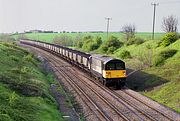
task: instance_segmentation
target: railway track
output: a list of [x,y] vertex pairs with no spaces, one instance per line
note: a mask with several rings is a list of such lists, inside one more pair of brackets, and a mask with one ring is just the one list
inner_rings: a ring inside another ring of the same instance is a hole
[[89,77],[85,76],[87,75],[81,75],[85,77],[85,78],[89,78],[89,80],[94,81],[92,82],[97,83],[102,90],[107,90],[111,96],[118,100],[122,100],[123,102],[118,101],[121,103],[125,102],[126,103],[130,106],[132,107],[148,118],[153,121],[160,121],[158,120],[167,121],[172,121],[176,120],[178,121],[180,120],[179,118],[175,118],[175,116],[171,115],[169,115],[169,113],[173,113],[173,111],[166,112],[163,110],[159,110],[156,106],[156,108],[152,106],[146,102],[140,99],[139,99],[129,92],[126,90],[128,89],[118,90],[118,92],[115,91],[105,87],[101,84],[100,84],[96,81],[95,81]]
[[[180,115],[179,115],[175,112],[173,110],[169,109],[166,107],[154,101],[153,101],[150,99],[146,97],[140,95],[139,93],[135,92],[134,91],[127,88],[123,90],[117,90],[119,91],[115,93],[121,92],[120,93],[123,91],[123,93],[124,93],[134,99],[140,102],[146,106],[154,110],[160,114],[168,119],[168,120],[173,121],[180,121]],[[151,104],[149,103],[153,103],[153,105]],[[146,100],[148,101],[145,101]]]
[[[75,84],[76,86],[77,87],[73,89],[76,90],[76,93],[81,94],[82,94],[86,95],[85,97],[87,98],[87,91],[86,94],[84,94],[85,90],[87,90],[88,87],[91,90],[88,93],[92,91],[93,92],[97,95],[102,100],[104,100],[100,102],[103,103],[103,102],[107,103],[105,104],[104,105],[100,107],[98,103],[97,105],[97,100],[94,100],[93,98],[88,98],[89,100],[89,102],[94,102],[94,104],[93,104],[95,108],[94,109],[98,108],[99,112],[102,111],[99,115],[96,114],[98,113],[95,113],[97,117],[98,115],[99,117],[101,113],[102,116],[102,114],[106,114],[106,115],[102,117],[107,117],[104,119],[108,120],[107,119],[111,121],[112,120],[120,120],[127,121],[131,120],[129,119],[122,114],[121,112],[122,111],[116,108],[116,107],[112,105],[112,103],[105,100],[105,98],[104,98],[94,90],[94,92],[93,89],[91,87],[86,85],[86,88],[85,87],[83,91],[81,88],[82,88],[82,84],[80,88],[79,85],[78,87],[77,82],[72,81],[74,80],[73,78],[75,77],[80,80],[81,80],[82,83],[83,80],[76,76],[74,76],[76,75],[70,72],[68,75],[68,73],[65,73],[70,71],[68,70],[63,70],[70,66],[65,63],[61,60],[56,60],[53,56],[53,58],[46,54],[46,58],[50,59],[51,60],[50,63],[51,64],[55,67],[55,70],[53,70],[57,73],[55,74],[60,74],[62,78],[63,76],[65,80],[69,82],[69,86],[70,85],[73,87]],[[112,109],[108,111],[108,114],[106,109],[106,112],[103,108],[107,105],[109,105],[110,108],[106,108],[109,109],[111,108]],[[116,115],[112,115],[111,117],[109,116],[112,112],[116,112]],[[59,65],[59,63],[62,63],[62,65]],[[101,116],[101,120],[103,119]],[[132,115],[131,118],[133,118]],[[74,75],[69,75],[72,74]],[[98,97],[95,98],[96,99]],[[86,102],[85,100],[84,102]]]
[[134,103],[140,107],[144,107],[144,109],[147,109],[142,112],[145,114],[152,114],[150,115],[149,116],[158,121],[160,120],[163,121],[167,120],[171,121],[175,121],[174,120],[169,114],[162,113],[164,112],[159,110],[158,109],[151,106],[145,103],[144,101],[140,100],[131,94],[127,92],[126,93],[126,89],[124,90],[119,90],[120,93],[115,92],[115,94],[119,96],[119,97],[123,97],[123,95],[126,96],[126,99],[123,99],[127,101],[126,102],[133,106],[135,104],[132,104],[132,102]]
[[[73,79],[68,77],[63,69],[64,68],[70,67],[71,66],[67,63],[61,60],[55,60],[58,58],[55,58],[50,55],[46,53],[43,53],[44,57],[49,61],[52,67],[53,67],[55,72],[57,76],[59,76],[63,77],[64,80],[69,84],[82,100],[82,101],[86,103],[86,105],[96,117],[97,118],[91,118],[91,120],[95,120],[99,119],[97,120],[108,121],[113,121],[113,119],[108,116],[110,115],[107,115],[105,111],[104,113],[102,107],[99,107],[93,99],[87,96],[85,92],[72,80]],[[60,80],[62,80],[61,78]]]
[[[123,101],[127,101],[125,102],[129,104],[134,107],[135,107],[136,110],[137,110],[150,119],[154,121],[156,121],[156,119],[151,116],[153,115],[150,115],[145,112],[143,112],[140,108],[139,110],[137,106],[136,108],[135,106],[129,103],[131,102],[126,100],[128,99],[125,100],[122,96],[118,94],[117,93],[118,97],[121,97],[121,100],[123,98]],[[81,80],[77,75],[79,75],[79,73],[76,73],[75,71],[73,72],[77,74],[75,75],[73,74],[73,76],[74,76],[79,79]],[[62,71],[64,72],[68,72],[70,70],[65,69],[67,70]],[[70,75],[66,74],[66,75],[70,77],[71,76],[72,76],[72,75]],[[117,112],[118,109],[115,107],[113,108],[116,109],[117,109],[116,111],[117,113],[118,111]],[[117,97],[112,96],[115,98],[118,100]],[[121,114],[120,112],[119,114],[123,116],[122,112]],[[95,90],[94,92],[98,95]],[[118,101],[120,102],[118,103],[124,103],[122,102]],[[161,119],[159,118],[159,116],[157,120]],[[167,118],[171,120],[168,116]],[[102,85],[98,86],[101,87],[102,87]],[[105,99],[102,100],[107,101]],[[93,89],[90,90],[93,91]],[[142,117],[141,120],[143,120]],[[72,73],[71,72],[71,74],[72,74]],[[87,85],[86,84],[86,86],[87,86]],[[89,87],[90,87],[90,86],[89,85]],[[112,95],[112,94],[111,93],[111,95]],[[132,102],[133,102],[133,101],[132,100]],[[127,118],[127,120],[128,120],[128,119]],[[147,120],[147,119],[146,118],[146,120]],[[163,120],[164,120],[164,119],[163,118]]]
[[[94,81],[92,82],[97,83],[98,87],[99,87],[103,90],[108,92],[106,93],[110,95],[115,99],[119,101],[117,102],[124,104],[128,109],[128,105],[129,106],[133,108],[141,114],[142,114],[146,117],[148,118],[145,119],[141,118],[141,120],[145,120],[160,121],[158,120],[167,121],[174,121],[174,118],[171,116],[162,112],[157,109],[153,107],[151,107],[151,106],[136,98],[135,97],[124,90],[120,90],[119,89],[120,93],[118,93],[107,88],[98,83],[89,77],[88,77],[84,75],[81,75],[85,77],[85,78],[89,78],[89,80]],[[131,98],[133,99],[130,99]]]
[[[117,120],[121,121],[120,120],[128,121],[131,119],[129,119],[122,114],[120,110],[119,110],[109,102],[105,100],[102,96],[92,89],[91,86],[86,85],[83,81],[82,79],[81,79],[76,75],[70,72],[73,72],[67,69],[71,67],[69,66],[59,66],[58,63],[61,62],[51,58],[51,64],[53,64],[55,69],[56,73],[65,79],[69,84],[75,90],[77,94],[81,94],[81,95],[80,95],[84,102],[89,102],[92,104],[86,104],[89,105],[93,105],[94,108],[91,108],[91,110],[96,109],[96,110],[92,112],[94,112],[98,118],[98,119],[102,120],[104,119],[110,121]],[[78,85],[77,80],[74,79],[74,77],[80,81],[85,85],[85,88],[81,88],[83,87],[82,85]],[[99,98],[104,101],[99,102],[105,106],[100,106],[97,101],[97,98]],[[104,107],[107,105],[109,105],[109,107],[107,109],[110,111],[104,110]],[[95,96],[89,96],[94,94],[88,94],[91,92],[95,92],[93,93],[98,96],[94,97]],[[116,114],[113,115],[112,113],[114,112],[118,114],[114,115]],[[85,97],[86,98],[82,98],[82,95]],[[89,91],[86,90],[90,89],[89,90]],[[105,102],[105,104],[102,103]],[[91,107],[93,106],[88,106]],[[52,61],[53,59],[53,63]],[[111,113],[111,117],[110,115]]]
[[[91,95],[93,95],[94,98],[93,99],[97,99],[93,102],[97,102],[97,100],[98,99],[102,101],[98,102],[100,103],[98,104],[103,106],[100,106],[105,108],[107,105],[108,107],[106,110],[104,109],[103,108],[101,109],[105,111],[103,112],[109,112],[107,113],[112,115],[112,118],[119,120],[123,120],[122,119],[127,121],[131,120],[120,111],[122,110],[120,110],[112,104],[112,102],[107,101],[106,98],[104,98],[101,94],[97,93],[97,91],[92,88],[91,85],[89,85],[76,74],[78,73],[73,73],[71,77],[71,75],[68,75],[71,73],[66,73],[66,75],[72,78],[76,77],[81,83],[83,85],[84,85],[85,88],[83,90],[87,92],[86,94],[90,96]],[[67,68],[66,70],[65,68],[65,72],[68,72]],[[110,114],[112,113],[115,115]],[[91,92],[91,94],[88,93]],[[75,83],[77,83],[76,81]],[[82,89],[82,86],[81,87]],[[112,110],[109,110],[110,109]]]
[[88,96],[87,95],[81,88],[82,87],[80,87],[74,82],[72,78],[66,76],[68,75],[64,72],[66,70],[61,69],[57,69],[59,74],[63,77],[64,77],[65,80],[68,81],[69,84],[72,88],[73,86],[73,88],[79,96],[83,100],[94,113],[98,118],[100,120],[113,121],[113,119],[108,116],[110,115],[107,115],[107,113],[103,111],[102,107],[98,106],[96,102],[94,102],[94,100]]
[[137,120],[137,121],[141,120],[160,121],[158,120],[167,121],[174,121],[173,117],[172,117],[165,113],[163,113],[157,109],[153,108],[149,105],[144,103],[143,101],[139,100],[129,93],[124,90],[117,92],[111,90],[105,87],[104,86],[85,74],[79,71],[77,71],[77,68],[73,67],[68,63],[63,61],[59,58],[54,56],[49,53],[44,54],[45,58],[47,58],[50,63],[54,68],[55,73],[63,78],[75,91],[81,99],[84,103],[85,102],[88,107],[93,113],[95,116],[97,120],[105,120],[109,121],[118,120]]
[[[120,108],[120,109],[124,108],[128,108],[127,106],[123,107],[117,106],[119,107],[114,106],[110,100],[109,103],[106,99],[96,92],[99,92],[97,91],[90,86],[92,85],[89,85],[85,84],[81,78],[76,75],[80,75],[79,74],[78,72],[77,74],[75,68],[73,68],[74,72],[70,71],[72,72],[68,74],[69,73],[65,73],[65,72],[69,72],[69,70],[62,70],[60,71],[66,75],[62,75],[65,77],[63,78],[71,77],[71,81],[71,82],[69,82],[71,86],[72,81],[73,81],[72,78],[76,77],[78,80],[79,80],[87,87],[85,90],[84,88],[84,91],[87,90],[88,87],[89,89],[90,87],[90,91],[93,92],[100,97],[100,99],[104,101],[105,103],[106,101],[106,105],[110,105],[110,109],[111,107],[113,111],[114,110],[117,114],[118,115],[124,119],[122,120],[129,120],[134,118],[134,120],[144,120],[138,116],[133,112],[129,109],[129,111],[125,109],[124,109],[125,111],[124,112],[126,113],[126,117],[125,114],[121,113],[123,111],[118,109]],[[56,64],[54,64],[57,68],[58,66],[58,62],[62,62],[60,61],[57,62],[55,59],[56,63],[55,61]],[[70,66],[60,66],[60,68],[64,67],[68,67]],[[119,104],[123,104],[123,102],[119,102]],[[76,84],[77,84],[77,82],[73,83]],[[110,114],[112,111],[109,111]],[[116,120],[120,120],[119,118]],[[131,114],[135,114],[136,115],[133,115]],[[115,116],[112,117],[115,118]],[[63,68],[65,69],[67,68]],[[81,87],[82,89],[82,86]],[[128,118],[129,117],[131,118]]]

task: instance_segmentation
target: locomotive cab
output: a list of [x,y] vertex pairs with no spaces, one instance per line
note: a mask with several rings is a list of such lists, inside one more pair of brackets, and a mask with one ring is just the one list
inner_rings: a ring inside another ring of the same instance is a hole
[[106,85],[107,86],[113,84],[111,85],[116,85],[118,87],[124,86],[125,84],[126,75],[125,64],[123,61],[116,59],[111,59],[113,60],[109,60],[105,62],[104,61],[103,68],[103,75],[102,73],[103,78],[104,82],[103,80],[104,85]]

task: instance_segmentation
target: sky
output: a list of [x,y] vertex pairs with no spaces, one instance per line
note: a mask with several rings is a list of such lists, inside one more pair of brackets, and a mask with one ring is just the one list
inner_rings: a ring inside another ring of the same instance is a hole
[[121,31],[123,26],[127,24],[135,24],[137,32],[152,32],[152,25],[153,7],[150,3],[160,3],[156,8],[156,17],[155,32],[162,32],[162,26],[161,28],[163,17],[166,17],[170,15],[174,15],[179,21],[178,29],[180,32],[180,0],[155,0],[157,1],[149,0],[0,0],[0,33],[22,32],[35,29],[42,30],[65,31],[106,31],[107,20],[105,20],[105,17],[111,17],[109,31]]

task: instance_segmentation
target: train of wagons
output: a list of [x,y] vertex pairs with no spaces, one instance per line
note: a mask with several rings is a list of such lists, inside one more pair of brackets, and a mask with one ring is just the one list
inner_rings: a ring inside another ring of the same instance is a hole
[[107,56],[99,55],[95,55],[86,53],[76,50],[59,45],[45,42],[27,39],[20,39],[20,43],[36,47],[50,52],[59,56],[69,62],[73,65],[75,65],[90,73],[90,74],[101,82],[102,82],[103,85],[108,86],[114,86],[117,88],[123,87],[125,85],[126,79],[126,74],[125,63],[121,60],[117,59]]

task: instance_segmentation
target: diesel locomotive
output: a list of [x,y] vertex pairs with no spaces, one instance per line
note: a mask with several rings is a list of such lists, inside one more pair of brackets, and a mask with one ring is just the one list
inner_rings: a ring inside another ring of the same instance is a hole
[[113,58],[108,56],[98,55],[93,55],[76,50],[65,47],[60,45],[48,43],[40,41],[33,40],[27,39],[20,39],[20,43],[29,45],[40,48],[55,54],[61,57],[66,60],[72,64],[77,66],[85,70],[90,73],[94,77],[103,83],[103,85],[108,86],[115,86],[118,88],[124,86],[126,81],[126,74],[125,63],[121,60]]

